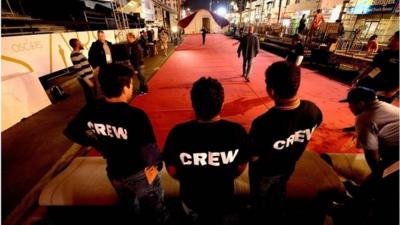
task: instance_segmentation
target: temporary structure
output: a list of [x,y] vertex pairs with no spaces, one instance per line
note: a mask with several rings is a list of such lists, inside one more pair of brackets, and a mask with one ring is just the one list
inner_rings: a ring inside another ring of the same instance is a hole
[[196,11],[192,14],[186,17],[179,21],[178,25],[182,28],[184,29],[185,34],[193,34],[200,33],[202,28],[204,27],[211,33],[221,33],[227,31],[229,23],[229,21],[222,17],[214,13],[204,9],[201,9]]

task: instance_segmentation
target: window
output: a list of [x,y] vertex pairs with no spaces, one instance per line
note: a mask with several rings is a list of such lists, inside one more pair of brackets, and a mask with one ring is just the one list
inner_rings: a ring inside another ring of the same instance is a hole
[[287,0],[286,3],[286,5],[289,5],[290,4],[290,0]]
[[300,0],[295,0],[295,4],[296,4],[300,3]]

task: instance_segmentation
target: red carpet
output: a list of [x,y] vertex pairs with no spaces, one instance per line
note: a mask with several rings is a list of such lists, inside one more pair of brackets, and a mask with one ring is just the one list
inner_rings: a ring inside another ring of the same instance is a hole
[[[206,46],[201,46],[201,35],[188,35],[183,42],[170,57],[166,63],[162,66],[149,83],[149,95],[135,98],[133,105],[142,109],[148,114],[154,128],[159,146],[163,147],[167,134],[174,125],[194,118],[190,100],[190,90],[192,83],[202,76],[211,76],[222,82],[225,90],[225,102],[222,112],[222,118],[240,123],[249,131],[253,120],[273,105],[272,101],[267,95],[265,90],[264,73],[267,67],[274,62],[283,59],[272,54],[262,51],[253,62],[253,70],[250,83],[246,83],[241,76],[241,67],[242,59],[238,59],[236,53],[237,45],[232,45],[237,42],[223,35],[207,35]],[[313,101],[321,108],[324,117],[322,125],[315,133],[308,146],[310,150],[321,152],[340,153],[359,152],[352,142],[353,135],[341,132],[342,128],[350,126],[354,123],[354,118],[346,104],[337,102],[346,96],[348,87],[335,81],[326,78],[314,71],[302,68],[302,79],[299,94],[301,98]]]
[[[267,67],[272,63],[282,59],[263,50],[254,61],[250,84],[246,83],[240,75],[242,70],[241,65],[242,59],[238,59],[236,52],[237,46],[232,45],[237,42],[222,35],[207,35],[206,46],[201,46],[201,35],[189,35],[154,76],[149,85],[150,93],[142,97],[137,97],[132,104],[143,109],[149,116],[156,134],[159,146],[163,147],[168,132],[174,125],[194,118],[190,100],[190,90],[192,83],[202,76],[212,76],[222,82],[225,90],[225,102],[222,112],[222,118],[238,122],[248,130],[253,120],[274,104],[265,92],[264,73]],[[353,134],[342,133],[341,129],[353,124],[354,118],[346,104],[337,102],[346,96],[348,87],[320,75],[316,72],[306,69],[302,69],[302,79],[299,93],[300,97],[314,102],[321,108],[324,118],[324,122],[316,132],[307,148],[319,152],[357,152],[352,141]]]

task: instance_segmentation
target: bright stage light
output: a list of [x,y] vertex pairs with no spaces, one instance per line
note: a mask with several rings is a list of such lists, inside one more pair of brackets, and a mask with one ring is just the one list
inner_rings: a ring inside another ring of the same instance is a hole
[[227,13],[227,11],[225,7],[219,7],[216,12],[217,14],[221,16],[225,16]]
[[173,28],[172,26],[172,32],[175,33],[179,30],[178,29],[175,25]]

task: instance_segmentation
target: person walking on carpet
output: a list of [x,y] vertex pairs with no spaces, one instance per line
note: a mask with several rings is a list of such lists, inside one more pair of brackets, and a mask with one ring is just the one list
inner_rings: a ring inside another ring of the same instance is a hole
[[208,31],[204,26],[200,31],[202,32],[202,44],[205,45],[206,35]]
[[260,46],[258,37],[253,34],[254,30],[254,26],[249,26],[247,35],[241,38],[239,46],[237,50],[238,56],[240,58],[241,53],[243,57],[243,71],[242,76],[245,77],[246,81],[250,83],[250,74],[252,66],[252,59],[257,56],[259,52]]

